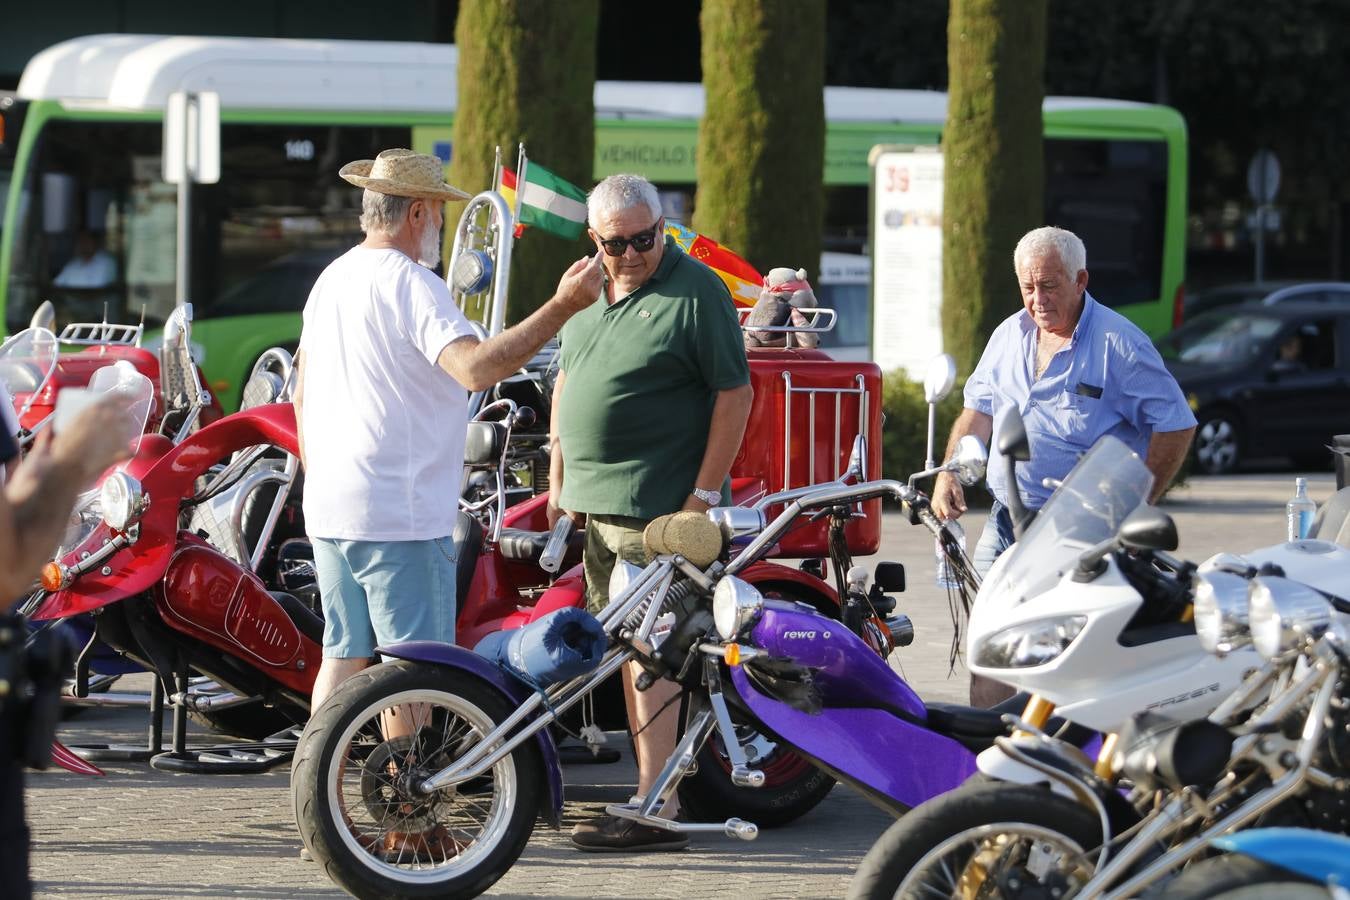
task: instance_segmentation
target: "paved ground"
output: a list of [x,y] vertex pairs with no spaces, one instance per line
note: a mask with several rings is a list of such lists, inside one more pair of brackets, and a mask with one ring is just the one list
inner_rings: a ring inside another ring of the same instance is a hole
[[[263,898],[340,896],[315,865],[299,861],[285,768],[266,775],[205,777],[164,774],[139,765],[110,767],[106,779],[90,779],[55,770],[31,775],[27,794],[35,841],[33,868],[40,897],[164,897]],[[540,827],[519,863],[491,892],[492,896],[603,898],[666,897],[840,897],[859,858],[891,819],[845,788],[837,788],[817,810],[787,828],[763,832],[757,842],[746,844],[722,838],[698,837],[684,853],[630,856],[584,855],[572,851],[565,835],[571,823],[627,798],[634,771],[627,761],[612,766],[567,766],[567,819],[563,832]],[[1292,493],[1294,473],[1195,479],[1164,504],[1179,524],[1183,556],[1199,561],[1220,550],[1248,550],[1284,539],[1283,503]],[[932,538],[894,514],[885,523],[882,553],[875,558],[906,562],[911,586],[900,602],[916,622],[916,642],[895,660],[926,699],[961,700],[965,691],[965,671],[947,674],[951,629],[945,594],[933,588]],[[144,712],[89,710],[67,723],[63,737],[68,743],[142,740]],[[1311,494],[1320,502],[1333,490],[1331,474],[1311,475]],[[966,529],[972,540],[979,534],[980,517],[972,512]]]

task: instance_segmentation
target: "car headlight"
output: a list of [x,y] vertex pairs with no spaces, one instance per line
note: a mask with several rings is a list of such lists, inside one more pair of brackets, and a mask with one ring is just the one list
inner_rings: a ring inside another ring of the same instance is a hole
[[1228,571],[1214,570],[1194,578],[1193,608],[1197,637],[1206,651],[1222,655],[1244,646],[1252,640],[1248,625],[1248,580]]
[[975,665],[988,668],[1006,669],[1027,668],[1043,665],[1054,660],[1068,648],[1086,625],[1087,618],[1084,614],[1039,620],[1015,625],[994,633],[979,645],[974,656]]
[[631,585],[637,581],[643,570],[636,565],[622,559],[615,561],[609,580],[609,597],[611,601],[623,594]]
[[137,480],[124,472],[116,472],[109,476],[103,483],[100,489],[100,506],[103,520],[111,528],[117,531],[123,531],[140,518],[148,502],[148,498]]
[[1330,626],[1332,609],[1330,604],[1321,594],[1307,586],[1277,576],[1260,576],[1252,581],[1249,590],[1249,625],[1253,643],[1257,651],[1263,658],[1271,659],[1302,645],[1305,641],[1319,638]]
[[756,588],[743,580],[727,575],[716,585],[713,597],[713,609],[715,626],[722,639],[729,641],[733,639],[757,619],[764,606],[764,598]]

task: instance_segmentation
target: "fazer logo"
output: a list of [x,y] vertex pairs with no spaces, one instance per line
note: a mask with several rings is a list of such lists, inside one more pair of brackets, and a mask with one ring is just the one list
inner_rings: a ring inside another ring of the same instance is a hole
[[812,640],[816,638],[817,631],[787,631],[782,634],[785,639],[803,639]]
[[1218,692],[1220,687],[1217,682],[1212,684],[1149,704],[1146,708],[1148,710],[1164,708],[1202,697],[1208,694]]

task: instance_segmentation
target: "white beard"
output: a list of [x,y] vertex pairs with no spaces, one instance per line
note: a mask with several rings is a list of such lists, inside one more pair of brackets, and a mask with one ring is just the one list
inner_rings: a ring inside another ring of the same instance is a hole
[[417,261],[421,265],[430,269],[435,269],[441,262],[440,230],[432,225],[429,219],[427,225],[421,236]]

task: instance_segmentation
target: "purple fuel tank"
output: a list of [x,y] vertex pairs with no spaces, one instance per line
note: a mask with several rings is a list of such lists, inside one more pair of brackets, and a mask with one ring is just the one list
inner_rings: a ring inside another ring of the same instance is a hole
[[856,635],[838,621],[823,616],[806,605],[769,600],[758,623],[752,627],[751,636],[754,645],[776,656],[786,657],[815,671],[814,680],[825,706],[868,707],[891,710],[920,723],[926,721],[926,709],[922,700],[884,661]]
[[813,669],[813,679],[824,705],[819,714],[808,714],[758,690],[739,665],[731,668],[731,684],[746,705],[768,730],[887,808],[900,812],[960,785],[976,771],[975,754],[959,742],[927,728],[925,704],[881,658],[843,625],[799,605],[769,601],[759,622],[750,630],[753,645]]

